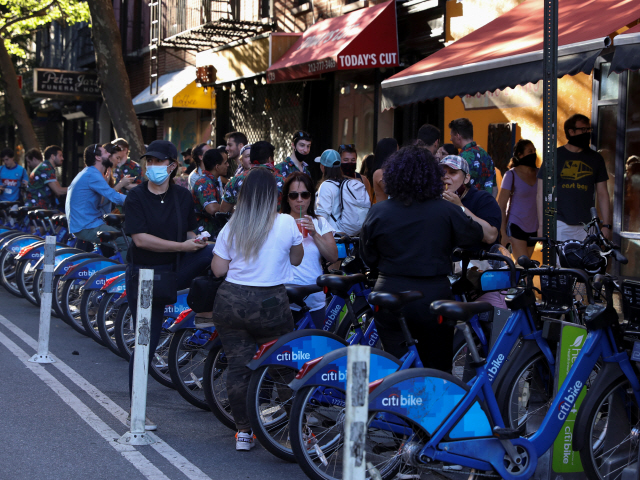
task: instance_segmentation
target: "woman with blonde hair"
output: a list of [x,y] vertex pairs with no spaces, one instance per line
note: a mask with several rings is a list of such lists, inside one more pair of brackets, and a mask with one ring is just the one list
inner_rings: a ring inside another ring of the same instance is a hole
[[218,277],[227,276],[218,290],[214,304],[213,321],[219,334],[229,364],[227,372],[227,389],[234,420],[238,431],[236,438],[236,450],[250,450],[255,445],[247,412],[247,392],[251,371],[246,365],[255,354],[256,346],[276,339],[294,329],[294,324],[284,284],[293,282],[294,276],[292,266],[300,266],[304,253],[302,244],[303,238],[292,215],[278,215],[278,191],[275,178],[269,170],[264,168],[253,168],[247,176],[239,193],[235,212],[228,224],[222,229],[217,239],[212,262],[213,273]]

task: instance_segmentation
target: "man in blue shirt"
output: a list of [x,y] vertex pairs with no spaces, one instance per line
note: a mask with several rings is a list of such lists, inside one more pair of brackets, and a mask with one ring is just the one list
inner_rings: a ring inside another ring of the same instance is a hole
[[0,153],[0,158],[3,164],[0,168],[0,201],[20,201],[20,187],[28,185],[28,175],[25,169],[14,161],[14,151],[8,148],[4,148]]
[[[68,189],[66,200],[66,209],[70,233],[74,234],[79,239],[98,244],[99,240],[97,235],[98,231],[119,231],[103,223],[103,215],[109,212],[111,202],[120,205],[124,204],[125,196],[117,192],[109,186],[104,176],[106,171],[114,165],[109,159],[109,154],[100,144],[94,144],[86,148],[84,152],[84,161],[86,166],[74,179]],[[126,258],[127,245],[124,239],[120,236],[115,243],[123,258]],[[129,184],[134,179],[130,177],[125,177],[121,182],[128,180]]]

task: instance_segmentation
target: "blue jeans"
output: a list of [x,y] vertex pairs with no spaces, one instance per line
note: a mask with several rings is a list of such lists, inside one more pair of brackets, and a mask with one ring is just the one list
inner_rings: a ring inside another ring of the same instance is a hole
[[[176,272],[178,290],[188,288],[194,278],[205,273],[210,267],[213,255],[213,245],[209,245],[198,251],[184,254],[180,262],[180,269]],[[145,268],[157,270],[173,270],[173,264],[150,266],[135,264],[128,264],[125,277],[127,297],[134,324],[137,318],[138,281],[132,281],[133,273]],[[152,307],[150,331],[149,358],[151,364],[158,344],[164,318],[164,311],[165,305],[153,303]],[[134,358],[135,350],[131,356],[129,364],[129,393],[131,398]]]

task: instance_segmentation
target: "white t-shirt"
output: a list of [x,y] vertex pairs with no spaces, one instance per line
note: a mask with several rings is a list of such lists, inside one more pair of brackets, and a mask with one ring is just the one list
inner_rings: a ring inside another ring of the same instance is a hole
[[[310,235],[303,239],[304,255],[302,262],[299,266],[293,267],[294,275],[294,279],[291,283],[298,285],[309,285],[316,284],[317,277],[322,275],[321,255],[312,237]],[[319,310],[325,306],[325,295],[322,291],[308,296],[304,303],[309,307],[311,311]],[[319,217],[313,220],[314,226],[317,232],[321,235],[336,231],[323,217]],[[301,309],[297,304],[291,304],[291,309],[297,311]]]
[[229,230],[228,224],[223,227],[217,239],[214,249],[214,253],[225,260],[230,260],[229,268],[226,279],[228,282],[242,285],[264,287],[292,283],[293,279],[293,267],[290,262],[290,247],[301,244],[303,239],[293,218],[287,214],[278,214],[271,230],[257,257],[247,260],[237,253],[234,245],[230,245],[228,241]]

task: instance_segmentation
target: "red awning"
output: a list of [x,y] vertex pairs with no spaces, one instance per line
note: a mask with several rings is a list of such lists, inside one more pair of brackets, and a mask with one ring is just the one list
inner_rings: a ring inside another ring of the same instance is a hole
[[340,70],[360,69],[398,66],[398,45],[396,25],[396,9],[395,0],[391,0],[376,6],[355,11],[345,15],[320,21],[307,29],[302,36],[283,57],[272,65],[267,72],[267,79],[269,83],[288,81],[312,77],[322,73]]
[[[389,108],[434,98],[481,93],[532,82],[536,82],[542,78],[543,22],[543,0],[527,0],[486,25],[383,82],[383,108]],[[640,0],[559,0],[558,44],[559,48],[558,76],[582,72],[590,72],[597,57],[609,42],[606,37],[640,17]]]

